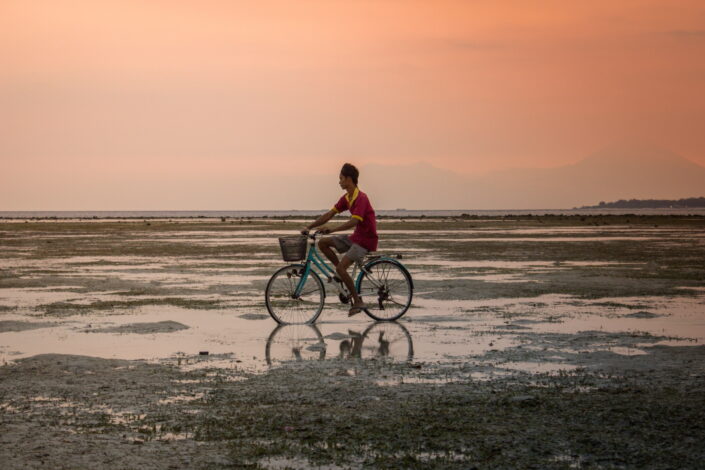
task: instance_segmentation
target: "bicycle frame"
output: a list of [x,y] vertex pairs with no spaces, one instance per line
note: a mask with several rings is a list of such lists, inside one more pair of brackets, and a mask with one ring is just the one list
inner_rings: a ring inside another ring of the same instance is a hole
[[[317,232],[312,235],[306,235],[310,238],[308,253],[304,262],[305,268],[293,294],[293,298],[298,298],[301,294],[308,278],[312,271],[318,276],[322,275],[326,280],[328,284],[333,284],[337,290],[342,299],[344,297],[350,298],[351,294],[342,282],[333,282],[336,272],[325,260],[319,253],[316,248],[316,239],[320,232]],[[354,284],[358,290],[364,273],[370,275],[371,273],[365,269],[364,263],[369,260],[365,259],[366,260],[354,262],[351,278],[354,280]],[[388,256],[374,256],[377,259],[390,261],[401,266],[404,270],[404,266],[395,259]],[[384,288],[383,284],[371,276],[368,276],[369,281],[376,287],[382,289]],[[324,286],[323,292],[324,300],[327,293]],[[413,289],[413,281],[410,279],[411,288]]]
[[[335,275],[335,270],[325,261],[316,248],[316,235],[314,235],[311,242],[308,250],[307,257],[305,261],[305,269],[294,293],[294,297],[298,297],[301,293],[309,275],[313,268],[317,268],[319,273],[323,275],[329,284],[331,284]],[[352,278],[354,279],[356,275],[359,277],[363,274],[363,269],[360,263],[356,262],[353,269]],[[335,286],[339,292],[346,295],[351,294],[335,282]],[[359,266],[361,271],[358,275],[357,270]],[[325,288],[324,295],[325,297]]]

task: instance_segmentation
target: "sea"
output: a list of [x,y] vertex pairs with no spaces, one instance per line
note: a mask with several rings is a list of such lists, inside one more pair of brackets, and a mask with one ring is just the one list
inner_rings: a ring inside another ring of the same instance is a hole
[[[316,216],[325,212],[329,209],[317,210],[185,210],[123,211],[0,211],[0,219],[163,219],[186,218],[231,218],[235,219],[250,218],[292,218]],[[383,210],[375,210],[378,216],[388,218],[444,218],[468,216],[489,217],[518,216],[620,215],[628,214],[641,215],[650,215],[705,216],[705,208],[678,208],[632,209],[575,208],[573,209],[521,209],[499,210],[409,210],[405,209]]]

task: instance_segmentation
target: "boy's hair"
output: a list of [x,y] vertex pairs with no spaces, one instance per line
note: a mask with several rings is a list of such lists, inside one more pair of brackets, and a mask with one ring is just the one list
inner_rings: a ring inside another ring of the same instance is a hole
[[340,174],[346,177],[350,177],[355,185],[357,186],[358,182],[359,172],[357,168],[353,165],[349,163],[345,163],[342,168]]

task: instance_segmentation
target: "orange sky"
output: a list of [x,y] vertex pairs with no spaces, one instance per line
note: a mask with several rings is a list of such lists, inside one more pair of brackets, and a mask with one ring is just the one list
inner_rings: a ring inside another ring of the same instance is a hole
[[[135,209],[248,208],[248,201],[234,200],[226,189],[213,190],[213,181],[245,176],[266,181],[267,174],[335,173],[342,162],[397,164],[423,161],[467,174],[514,167],[547,167],[571,163],[616,140],[649,140],[705,166],[705,3],[701,1],[451,1],[375,0],[261,1],[0,0],[0,209]],[[266,190],[256,194],[258,207],[279,208],[280,196]],[[133,186],[142,199],[124,198]]]

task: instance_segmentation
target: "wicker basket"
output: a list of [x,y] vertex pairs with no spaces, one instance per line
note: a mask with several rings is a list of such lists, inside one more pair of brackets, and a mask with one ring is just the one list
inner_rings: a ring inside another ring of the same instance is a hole
[[279,242],[284,262],[285,261],[299,261],[304,259],[306,255],[307,245],[307,236],[288,236],[286,237],[280,237]]

